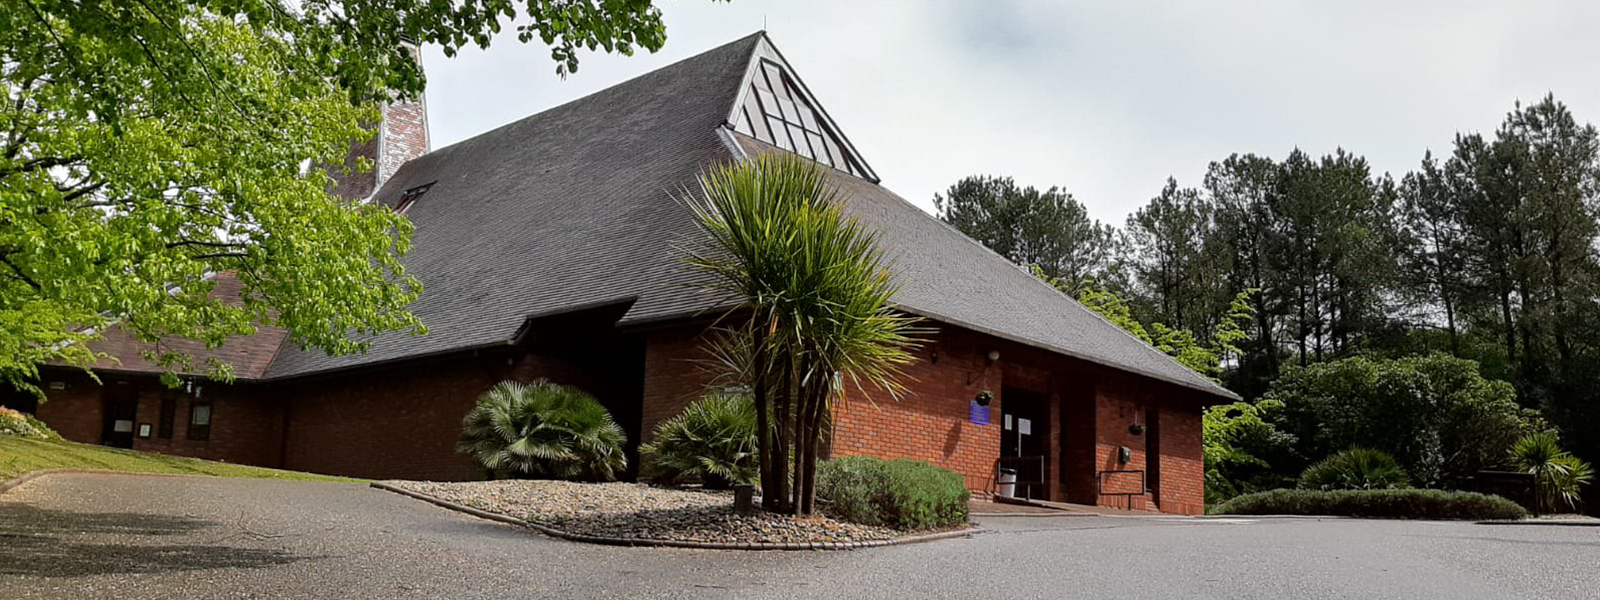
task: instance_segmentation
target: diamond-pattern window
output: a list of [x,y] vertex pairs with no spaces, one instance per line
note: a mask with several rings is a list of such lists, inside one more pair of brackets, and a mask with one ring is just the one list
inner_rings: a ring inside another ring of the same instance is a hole
[[792,78],[776,63],[764,60],[752,78],[750,92],[746,95],[735,130],[762,141],[861,177],[866,177],[866,171],[835,132],[826,124]]

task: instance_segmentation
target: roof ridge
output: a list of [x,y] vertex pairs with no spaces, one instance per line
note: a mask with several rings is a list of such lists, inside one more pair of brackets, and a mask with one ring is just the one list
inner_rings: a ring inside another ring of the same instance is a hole
[[[430,156],[436,155],[470,142],[478,140],[537,117],[581,103],[611,92],[616,89],[658,74],[741,44],[751,44],[765,37],[765,31],[758,31],[735,40],[712,48],[653,69],[576,98],[515,119],[456,142],[432,150],[406,162],[409,163]],[[747,53],[754,52],[753,45]]]

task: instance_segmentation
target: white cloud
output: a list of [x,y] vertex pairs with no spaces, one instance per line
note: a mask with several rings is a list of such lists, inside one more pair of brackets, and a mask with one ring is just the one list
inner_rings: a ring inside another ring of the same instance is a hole
[[1413,167],[1427,148],[1446,149],[1456,131],[1492,131],[1518,98],[1528,102],[1552,91],[1584,121],[1600,122],[1600,82],[1594,67],[1600,52],[1600,3],[1581,1],[1526,3],[1488,2],[1219,2],[1147,3],[1119,2],[810,2],[678,0],[664,4],[670,42],[658,55],[586,55],[578,73],[560,81],[543,48],[523,46],[504,35],[489,52],[470,50],[453,59],[428,53],[430,120],[436,147],[565,102],[753,32],[765,23],[773,39],[890,188],[931,211],[933,194],[969,173],[1003,174],[1040,187],[1060,185],[1082,200],[1097,218],[1117,222],[1157,192],[1168,174],[1197,186],[1207,163],[1238,151],[1281,157],[1295,146],[1320,154],[1341,146],[1368,157],[1376,170],[1400,173]]

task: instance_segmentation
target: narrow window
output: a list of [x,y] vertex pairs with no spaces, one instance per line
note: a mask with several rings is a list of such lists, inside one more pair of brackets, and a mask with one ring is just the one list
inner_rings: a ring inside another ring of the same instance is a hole
[[212,403],[196,401],[191,404],[189,425],[187,435],[187,440],[202,441],[209,440],[212,416]]
[[407,189],[402,194],[400,199],[395,208],[396,212],[403,214],[424,194],[437,182],[431,182],[426,184]]
[[177,392],[173,390],[167,390],[162,394],[157,431],[157,438],[172,440],[174,428],[177,399]]

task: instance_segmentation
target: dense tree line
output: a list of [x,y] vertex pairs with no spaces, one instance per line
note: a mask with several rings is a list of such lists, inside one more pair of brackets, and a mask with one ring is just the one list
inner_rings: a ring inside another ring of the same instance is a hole
[[1343,149],[1319,157],[1298,149],[1281,158],[1239,153],[1211,163],[1199,187],[1184,187],[1173,179],[1119,228],[1095,222],[1067,192],[1020,187],[1009,179],[973,176],[935,199],[941,218],[1020,264],[1038,264],[1045,275],[1125,297],[1135,320],[1192,332],[1197,339],[1209,339],[1229,318],[1235,297],[1249,291],[1250,321],[1220,377],[1230,388],[1251,399],[1262,397],[1286,370],[1358,356],[1389,358],[1441,353],[1476,361],[1483,376],[1513,384],[1519,404],[1539,410],[1578,454],[1600,459],[1600,264],[1594,248],[1600,239],[1600,135],[1552,96],[1530,105],[1517,104],[1493,134],[1458,133],[1447,153],[1425,153],[1416,169],[1398,177],[1375,172],[1363,157]]

